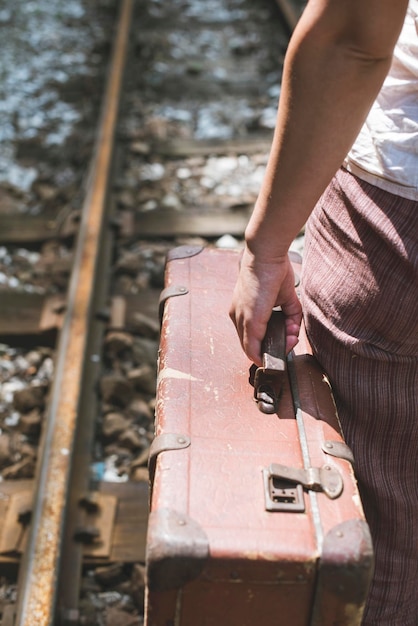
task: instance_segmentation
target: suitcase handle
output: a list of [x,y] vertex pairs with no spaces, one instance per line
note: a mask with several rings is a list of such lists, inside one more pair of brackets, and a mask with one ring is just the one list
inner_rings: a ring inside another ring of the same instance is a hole
[[286,367],[286,338],[285,317],[279,306],[273,310],[270,318],[268,322],[265,336],[262,342],[262,366],[257,368],[253,363],[250,369],[250,382],[254,387],[254,397],[260,411],[267,414],[271,414],[277,412],[278,401],[281,394]]

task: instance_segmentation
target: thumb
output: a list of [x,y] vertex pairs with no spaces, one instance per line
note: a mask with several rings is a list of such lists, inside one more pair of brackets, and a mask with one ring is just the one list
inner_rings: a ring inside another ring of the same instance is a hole
[[286,334],[286,352],[290,352],[297,344],[302,321],[302,307],[294,286],[293,276],[292,275],[291,285],[287,284],[285,289],[283,289],[283,297],[281,302],[279,303],[285,316]]

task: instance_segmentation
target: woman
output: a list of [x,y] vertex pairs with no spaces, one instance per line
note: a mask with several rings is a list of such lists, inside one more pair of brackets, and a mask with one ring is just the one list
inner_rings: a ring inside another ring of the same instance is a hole
[[364,626],[416,626],[418,622],[418,542],[416,528],[418,513],[417,409],[418,367],[418,0],[382,0],[310,0],[294,33],[286,55],[276,129],[263,184],[246,231],[246,243],[230,312],[247,357],[260,366],[260,346],[272,307],[280,305],[286,315],[288,350],[296,344],[302,316],[302,309],[293,286],[293,275],[287,256],[289,246],[309,217],[302,288],[303,315],[313,350],[330,377],[345,437],[356,458],[356,475],[373,538],[376,559],[375,572],[363,620]]

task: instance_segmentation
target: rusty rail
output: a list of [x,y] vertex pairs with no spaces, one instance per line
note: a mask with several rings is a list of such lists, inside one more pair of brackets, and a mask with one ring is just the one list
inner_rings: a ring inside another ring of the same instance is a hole
[[294,4],[289,0],[276,0],[276,4],[277,4],[282,14],[284,20],[289,31],[292,33],[295,28],[300,16],[299,12],[296,10]]
[[92,306],[92,293],[98,273],[97,261],[105,216],[107,191],[119,105],[119,97],[127,50],[127,45],[133,4],[133,0],[122,0],[116,39],[109,74],[102,113],[77,242],[74,267],[69,287],[66,313],[59,341],[56,368],[47,419],[43,435],[40,460],[36,479],[37,483],[36,503],[33,511],[28,544],[19,569],[19,593],[15,626],[50,626],[54,625],[62,540],[66,516],[68,511],[67,500],[78,414],[78,408],[86,357],[86,350]]

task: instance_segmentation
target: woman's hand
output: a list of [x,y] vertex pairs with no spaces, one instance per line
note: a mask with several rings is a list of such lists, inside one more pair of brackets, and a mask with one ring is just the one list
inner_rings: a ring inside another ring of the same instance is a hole
[[267,324],[274,306],[281,306],[286,318],[286,350],[290,351],[297,343],[302,317],[302,309],[294,287],[294,273],[288,255],[283,256],[272,259],[256,257],[247,247],[244,251],[241,261],[239,274],[233,295],[230,311],[230,316],[236,327],[244,352],[256,365],[261,366],[261,343],[265,334]]

